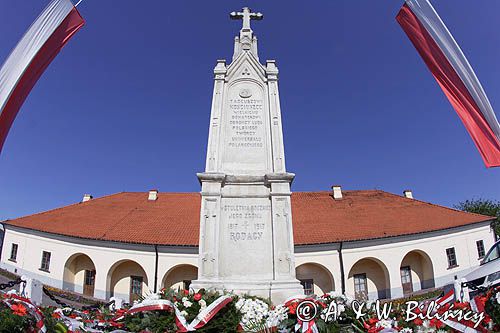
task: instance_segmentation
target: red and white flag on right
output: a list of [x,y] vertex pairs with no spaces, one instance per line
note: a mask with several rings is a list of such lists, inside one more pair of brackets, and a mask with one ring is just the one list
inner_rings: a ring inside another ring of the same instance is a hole
[[500,126],[490,103],[477,77],[462,51],[437,13],[428,0],[406,0],[396,19],[418,51],[461,119],[477,147],[487,167],[500,167]]

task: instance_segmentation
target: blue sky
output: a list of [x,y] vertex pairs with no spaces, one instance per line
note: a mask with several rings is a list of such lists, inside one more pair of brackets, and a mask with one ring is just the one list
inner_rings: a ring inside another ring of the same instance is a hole
[[[344,189],[380,189],[399,194],[405,189],[412,189],[416,198],[448,206],[469,198],[500,198],[500,169],[486,169],[469,135],[408,39],[394,19],[403,0],[313,1],[191,1],[131,0],[109,1],[86,0],[78,7],[87,24],[67,45],[43,75],[24,104],[10,132],[0,157],[0,221],[77,202],[87,193],[97,196],[123,191],[146,191],[152,188],[170,192],[200,191],[195,173],[203,171],[213,82],[212,71],[217,58],[231,59],[233,39],[242,23],[229,20],[228,13],[246,5],[264,13],[264,20],[252,24],[259,39],[260,60],[276,59],[280,72],[280,89],[287,164],[287,169],[297,175],[292,190],[297,191],[328,190],[332,184],[341,184]],[[500,24],[498,20],[500,1],[454,1],[434,0],[434,5],[463,49],[481,81],[498,116],[500,107]],[[4,60],[48,0],[1,0],[0,5],[0,63]]]

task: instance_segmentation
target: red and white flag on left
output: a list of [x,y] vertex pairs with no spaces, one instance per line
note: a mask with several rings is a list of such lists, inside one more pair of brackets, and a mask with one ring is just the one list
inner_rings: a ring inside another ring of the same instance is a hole
[[43,11],[16,46],[0,69],[0,153],[10,128],[21,106],[35,84],[45,70],[61,49],[78,30],[84,25],[84,21],[70,0],[53,0]]
[[461,119],[477,147],[487,167],[500,167],[500,126],[490,103],[477,77],[462,51],[441,19],[428,0],[406,0],[396,18],[423,59]]

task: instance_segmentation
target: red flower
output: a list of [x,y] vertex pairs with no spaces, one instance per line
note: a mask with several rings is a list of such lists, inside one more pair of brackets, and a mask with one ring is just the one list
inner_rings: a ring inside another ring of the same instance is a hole
[[439,320],[435,318],[432,318],[430,321],[430,326],[432,327],[436,327],[438,329],[444,326],[444,324]]
[[59,313],[55,313],[55,312],[51,314],[52,318],[57,318],[55,319],[61,318],[61,315]]
[[296,309],[298,305],[298,303],[296,302],[291,302],[288,306],[289,312],[290,314],[294,314],[296,313]]
[[184,295],[187,295],[185,296],[189,295],[189,290],[183,290]]
[[200,293],[195,293],[193,298],[194,298],[195,301],[197,301],[201,300],[202,296]]
[[11,309],[15,315],[21,316],[25,316],[27,314],[27,310],[25,306],[21,304],[13,304],[11,307]]
[[464,302],[463,303],[457,302],[455,304],[455,308],[462,309],[467,309],[468,307],[468,303]]
[[124,309],[119,309],[117,310],[116,311],[116,315],[119,316],[120,316],[126,313],[128,311]]
[[415,318],[413,321],[414,324],[418,326],[421,326],[423,323],[422,319],[418,318]]

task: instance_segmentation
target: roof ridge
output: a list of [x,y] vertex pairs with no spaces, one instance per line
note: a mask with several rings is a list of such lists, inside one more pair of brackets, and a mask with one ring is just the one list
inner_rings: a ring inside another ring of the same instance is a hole
[[[12,219],[8,219],[1,222],[3,223],[7,223],[8,225],[8,221],[11,221],[26,218],[37,216],[53,212],[75,206],[84,203],[82,202],[78,202],[67,205],[58,207],[45,211],[32,214],[30,214],[18,217]],[[117,195],[125,193],[126,192],[117,192],[110,194],[106,195],[91,200],[92,202]]]
[[[352,190],[341,190],[344,192],[378,192],[391,193],[386,191],[378,189],[365,189],[367,190],[361,189],[357,189]],[[331,193],[331,191],[327,190],[320,190],[318,191],[292,191],[292,195],[294,193]]]
[[441,208],[455,212],[473,215],[480,217],[486,217],[487,219],[483,221],[485,221],[495,219],[495,217],[486,215],[469,212],[456,209],[442,205],[440,205],[425,201],[413,198],[412,199],[401,196],[390,192],[385,192],[384,190],[384,192],[402,199],[405,200],[410,200],[419,202],[428,205],[435,207]]

